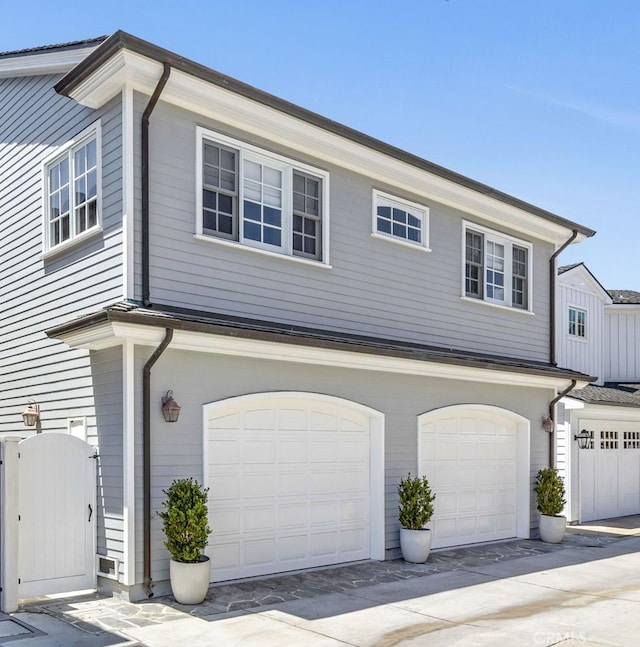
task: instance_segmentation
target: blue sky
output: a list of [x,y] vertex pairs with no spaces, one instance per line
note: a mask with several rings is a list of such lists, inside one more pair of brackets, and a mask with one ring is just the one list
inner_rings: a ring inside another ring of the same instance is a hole
[[25,0],[3,3],[0,30],[0,51],[12,50],[103,35],[121,29],[215,69],[598,231],[597,236],[562,253],[561,264],[583,260],[606,288],[640,290],[637,253],[640,247],[640,2],[633,0],[332,0],[305,2],[289,0],[182,1],[156,0],[105,0],[98,2]]

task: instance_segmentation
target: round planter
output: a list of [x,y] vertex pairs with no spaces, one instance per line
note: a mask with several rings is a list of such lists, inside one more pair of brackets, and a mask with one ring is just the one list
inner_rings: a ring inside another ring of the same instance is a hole
[[188,605],[200,604],[205,598],[208,590],[210,579],[210,566],[209,557],[203,555],[200,562],[187,563],[170,560],[170,579],[172,591],[175,599],[178,603]]
[[403,559],[408,562],[415,563],[424,563],[427,561],[431,547],[431,530],[427,529],[412,530],[402,527],[400,529],[400,542]]
[[562,516],[551,516],[541,514],[539,528],[541,541],[548,543],[560,543],[564,537],[566,526],[566,517]]

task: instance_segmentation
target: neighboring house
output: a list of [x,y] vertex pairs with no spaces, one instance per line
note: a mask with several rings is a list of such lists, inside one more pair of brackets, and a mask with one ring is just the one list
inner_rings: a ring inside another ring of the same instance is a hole
[[[582,262],[558,269],[558,295],[557,324],[558,360],[561,365],[598,376],[596,383],[574,391],[561,400],[558,441],[558,466],[565,476],[568,487],[567,515],[570,521],[586,521],[640,513],[640,292],[604,289]],[[586,448],[579,449],[575,436],[581,432],[587,432]]]
[[[27,447],[43,447],[29,472],[21,465],[20,494],[34,506],[78,476],[62,446],[65,438],[97,471],[96,506],[90,498],[55,508],[64,497],[52,494],[41,516],[6,532],[5,548],[18,543],[25,570],[15,595],[37,594],[95,578],[91,566],[67,566],[50,575],[43,564],[66,564],[65,558],[39,553],[73,545],[71,559],[85,547],[98,567],[98,586],[133,599],[167,591],[168,561],[157,511],[173,478],[193,476],[210,487],[212,582],[372,558],[398,557],[397,483],[407,472],[426,474],[436,495],[434,548],[527,536],[538,526],[531,481],[553,454],[553,437],[543,430],[542,421],[568,387],[587,385],[587,373],[557,367],[553,361],[552,290],[556,256],[564,246],[595,232],[119,31],[107,39],[0,54],[0,184],[2,313],[0,435],[28,437],[19,453],[7,439],[5,466],[24,463]],[[177,423],[164,422],[160,404],[169,390],[182,409]],[[40,406],[38,427],[24,427],[20,415],[30,399]],[[87,579],[68,579],[64,570],[86,572]],[[80,521],[65,520],[66,511],[77,508]]]

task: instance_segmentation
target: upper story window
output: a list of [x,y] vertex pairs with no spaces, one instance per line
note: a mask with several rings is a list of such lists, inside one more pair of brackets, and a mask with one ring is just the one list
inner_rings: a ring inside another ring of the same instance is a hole
[[197,233],[222,241],[240,244],[264,251],[328,263],[327,237],[328,223],[328,173],[307,165],[203,129],[198,129],[199,173],[199,196]]
[[394,241],[428,249],[428,226],[429,208],[380,191],[373,190],[373,235],[380,236]]
[[569,307],[568,312],[568,335],[580,338],[586,338],[586,322],[587,314],[584,310],[572,307]]
[[526,310],[530,310],[531,278],[531,244],[470,223],[464,223],[464,257],[465,261],[464,284],[464,296],[483,300],[489,303]]
[[61,247],[98,230],[100,225],[100,133],[99,126],[93,126],[44,162],[44,178],[45,250],[51,250]]

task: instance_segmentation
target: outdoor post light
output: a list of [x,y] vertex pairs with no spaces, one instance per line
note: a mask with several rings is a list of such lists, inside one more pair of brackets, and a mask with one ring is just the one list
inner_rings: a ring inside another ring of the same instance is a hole
[[170,389],[162,399],[162,411],[164,418],[166,422],[175,422],[178,420],[181,408],[175,401],[173,398],[173,391]]
[[38,404],[33,400],[29,400],[27,407],[22,414],[22,416],[25,426],[30,427],[34,427],[37,423],[39,418],[40,408]]
[[587,431],[588,430],[582,429],[579,434],[575,434],[574,438],[578,443],[579,449],[585,449],[589,448],[592,439],[591,436],[591,432]]
[[554,430],[554,426],[555,428],[554,422],[551,418],[551,417],[547,415],[542,418],[542,424],[544,431],[548,433],[552,433]]

